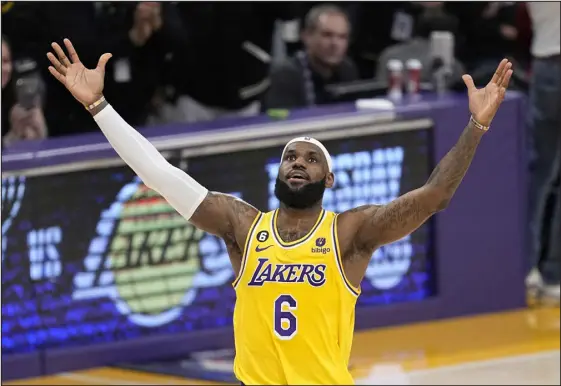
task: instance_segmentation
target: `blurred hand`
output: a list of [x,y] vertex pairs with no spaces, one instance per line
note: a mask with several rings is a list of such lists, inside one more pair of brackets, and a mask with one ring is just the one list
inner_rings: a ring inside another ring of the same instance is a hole
[[46,55],[53,66],[49,66],[49,70],[52,75],[63,84],[78,101],[87,107],[101,98],[104,86],[104,82],[105,68],[108,61],[113,55],[106,53],[101,56],[95,69],[88,69],[81,63],[78,55],[69,39],[64,39],[64,43],[71,59],[67,58],[62,48],[56,43],[51,44],[58,58],[50,52]]
[[129,37],[135,46],[142,46],[146,43],[153,33],[153,27],[150,21],[144,21],[141,23],[136,24],[129,32]]
[[502,24],[504,25],[500,25],[500,31],[504,38],[508,39],[509,40],[516,40],[518,36],[518,31],[516,27],[510,25]]
[[23,140],[30,140],[43,139],[47,137],[47,128],[46,123],[42,109],[38,107],[35,107],[31,109],[26,109],[18,104],[15,104],[10,111],[10,130],[5,137],[5,143],[8,145],[15,142]]
[[158,31],[162,26],[163,22],[162,14],[162,10],[161,3],[157,2],[154,2],[150,3],[152,6],[152,24],[154,31]]
[[137,46],[143,46],[153,34],[156,31],[160,29],[162,24],[161,11],[161,4],[157,2],[144,2],[137,5],[134,15],[134,22],[133,26],[129,32],[129,36],[132,42]]
[[513,64],[504,58],[500,63],[490,82],[483,89],[477,89],[474,84],[472,77],[466,74],[462,78],[468,89],[469,107],[471,113],[476,121],[485,126],[490,126],[491,122],[499,108],[504,98],[513,71],[511,68]]
[[483,12],[482,14],[483,18],[489,19],[495,17],[498,13],[500,7],[500,3],[498,2],[490,2],[486,7]]

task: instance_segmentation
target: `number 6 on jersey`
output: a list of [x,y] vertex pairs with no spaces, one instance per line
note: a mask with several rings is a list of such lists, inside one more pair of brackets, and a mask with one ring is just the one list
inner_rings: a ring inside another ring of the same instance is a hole
[[[282,340],[290,340],[297,334],[297,320],[294,314],[291,311],[297,310],[297,301],[290,295],[281,295],[274,301],[274,326],[275,334]],[[282,308],[288,309],[286,311]]]

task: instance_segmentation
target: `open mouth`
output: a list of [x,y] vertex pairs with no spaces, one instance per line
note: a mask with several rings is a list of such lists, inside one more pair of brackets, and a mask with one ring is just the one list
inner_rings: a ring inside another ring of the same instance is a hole
[[307,177],[303,175],[298,173],[299,174],[293,174],[288,177],[288,180],[291,181],[307,181],[308,179]]

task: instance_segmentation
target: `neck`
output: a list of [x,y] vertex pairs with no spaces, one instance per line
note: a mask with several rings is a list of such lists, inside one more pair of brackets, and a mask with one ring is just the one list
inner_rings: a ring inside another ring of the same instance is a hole
[[319,215],[322,209],[321,201],[309,208],[303,209],[297,209],[286,206],[284,203],[280,202],[279,213],[279,220],[282,216],[282,218],[289,221],[294,220],[294,221],[307,219],[312,218],[315,220]]
[[312,55],[308,53],[307,53],[309,65],[313,70],[321,75],[324,79],[328,79],[332,76],[334,71],[332,67],[323,63]]

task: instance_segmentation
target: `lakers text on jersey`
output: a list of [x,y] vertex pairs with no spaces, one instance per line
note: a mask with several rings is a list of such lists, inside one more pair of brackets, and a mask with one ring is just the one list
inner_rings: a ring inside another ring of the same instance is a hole
[[277,211],[259,214],[254,221],[246,241],[241,271],[233,284],[237,295],[234,313],[234,329],[236,349],[234,371],[238,379],[245,384],[274,385],[352,384],[353,380],[348,370],[348,365],[354,329],[355,306],[360,290],[349,283],[344,274],[337,241],[336,214],[323,210],[313,228],[305,237],[290,243],[282,241],[276,230]]

